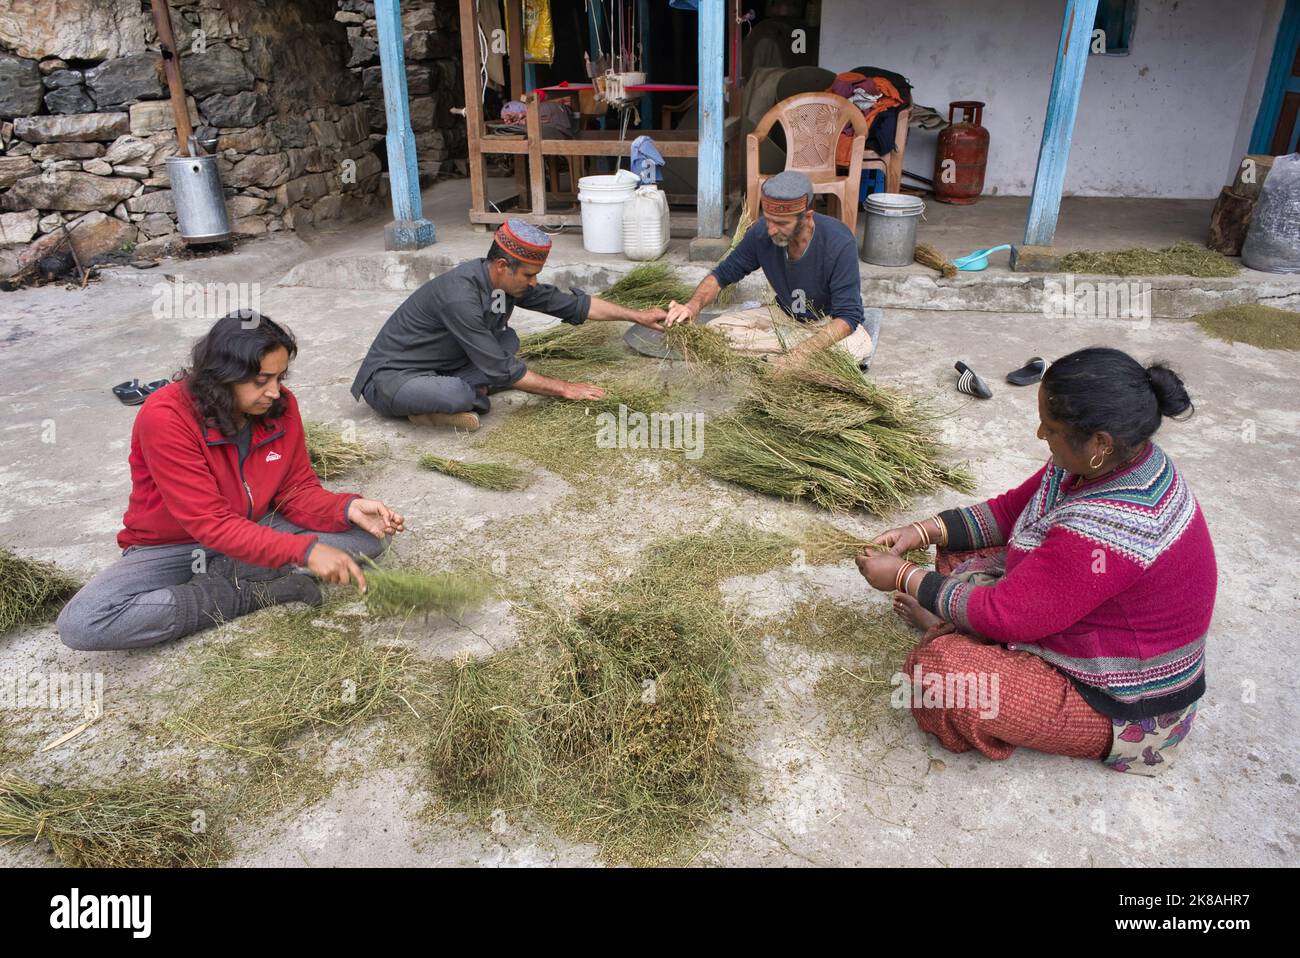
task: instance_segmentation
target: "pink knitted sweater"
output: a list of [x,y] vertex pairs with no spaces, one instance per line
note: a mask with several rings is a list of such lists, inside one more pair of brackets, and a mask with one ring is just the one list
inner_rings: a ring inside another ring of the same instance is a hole
[[1020,486],[981,504],[942,513],[952,551],[1006,545],[1005,575],[995,584],[980,586],[931,571],[921,583],[918,599],[923,606],[963,630],[1039,655],[1072,679],[1083,696],[1100,712],[1115,717],[1151,716],[1180,710],[1204,692],[1204,644],[1214,605],[1217,571],[1213,547],[1200,506],[1166,454],[1152,442],[1135,463],[1088,483],[1049,462]]

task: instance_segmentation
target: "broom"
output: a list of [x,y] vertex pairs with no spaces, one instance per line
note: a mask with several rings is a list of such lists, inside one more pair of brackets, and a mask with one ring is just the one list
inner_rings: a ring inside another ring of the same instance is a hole
[[364,597],[368,610],[375,616],[408,616],[414,613],[445,613],[458,618],[471,608],[479,604],[492,593],[491,586],[478,578],[447,572],[428,574],[410,570],[383,568],[367,558],[365,572],[367,587]]
[[419,466],[459,479],[477,487],[494,491],[515,491],[524,489],[531,484],[532,476],[520,469],[502,463],[474,463],[442,457],[434,454],[424,454],[419,461]]
[[944,279],[950,279],[955,277],[958,271],[955,265],[950,261],[934,246],[924,243],[917,243],[915,247],[914,258],[917,263],[939,271]]

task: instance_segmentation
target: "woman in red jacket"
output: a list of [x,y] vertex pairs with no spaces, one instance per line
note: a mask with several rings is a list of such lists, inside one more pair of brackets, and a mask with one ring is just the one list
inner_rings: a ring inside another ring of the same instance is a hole
[[137,648],[172,640],[267,606],[293,601],[320,604],[319,581],[366,586],[355,556],[380,554],[386,536],[403,530],[403,518],[378,501],[324,490],[310,464],[296,399],[283,385],[297,343],[289,332],[265,316],[245,310],[225,316],[194,346],[190,368],[146,399],[134,423],[129,461],[133,486],[118,541],[124,556],[91,580],[62,611],[57,622],[62,641],[72,648],[95,651]]
[[[1217,571],[1213,545],[1202,510],[1174,463],[1152,439],[1163,419],[1189,413],[1193,406],[1181,380],[1163,363],[1145,367],[1120,350],[1096,347],[1070,353],[1050,366],[1039,389],[1039,436],[1050,447],[1051,459],[1019,486],[994,498],[888,531],[875,539],[891,552],[861,556],[857,565],[874,588],[895,593],[895,610],[927,634],[895,678],[897,703],[910,705],[918,725],[952,751],[978,750],[989,758],[1005,759],[1018,745],[1056,754],[1102,759],[1113,769],[1149,774],[1163,770],[1190,729],[1205,686],[1205,644],[1216,595]],[[901,557],[908,549],[938,544],[937,572],[910,564]]]

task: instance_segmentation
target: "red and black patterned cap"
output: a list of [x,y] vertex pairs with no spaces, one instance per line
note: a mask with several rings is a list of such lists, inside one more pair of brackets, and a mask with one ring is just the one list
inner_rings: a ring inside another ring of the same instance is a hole
[[496,244],[505,252],[524,263],[539,266],[544,265],[551,248],[551,239],[538,228],[518,218],[512,218],[501,224],[494,237]]

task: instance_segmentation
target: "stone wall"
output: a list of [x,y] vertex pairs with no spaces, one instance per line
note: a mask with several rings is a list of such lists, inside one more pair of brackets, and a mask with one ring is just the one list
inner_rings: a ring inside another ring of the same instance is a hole
[[[19,266],[52,247],[64,223],[74,224],[78,254],[134,247],[149,255],[177,246],[175,210],[164,161],[176,153],[174,123],[148,4],[137,0],[7,0],[0,14],[0,253],[18,251]],[[382,127],[376,132],[372,97],[362,98],[367,67],[347,68],[357,51],[341,21],[339,0],[172,0],[173,22],[192,123],[217,134],[218,165],[234,233],[242,236],[335,223],[371,212],[382,199]],[[423,131],[432,154],[432,127]]]
[[[453,106],[464,106],[457,0],[402,0],[402,15],[409,101],[421,183],[450,175],[467,175],[467,137],[464,119],[449,112]],[[346,25],[351,52],[348,64],[360,82],[371,133],[383,134],[387,127],[373,2],[369,0],[339,0],[339,11],[335,18]],[[385,147],[381,140],[376,147],[382,153]]]

